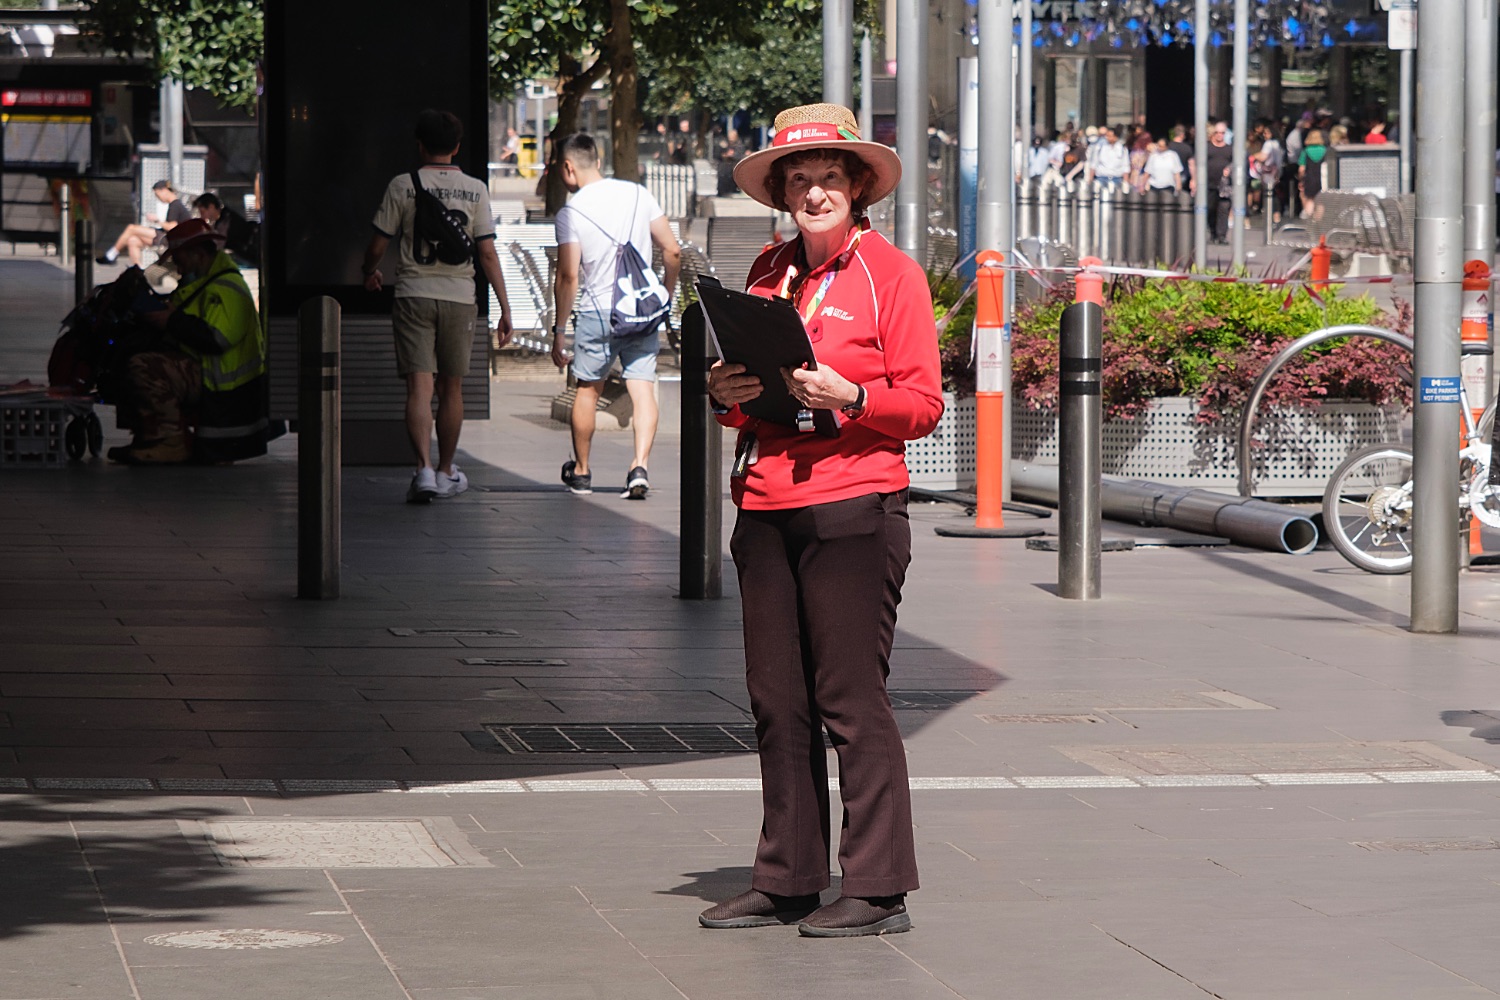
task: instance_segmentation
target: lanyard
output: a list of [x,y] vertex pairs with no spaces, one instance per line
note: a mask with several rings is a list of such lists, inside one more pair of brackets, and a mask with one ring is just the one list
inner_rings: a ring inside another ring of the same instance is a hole
[[[803,312],[804,323],[811,322],[828,291],[838,274],[849,262],[857,248],[863,233],[863,229],[857,229],[851,243],[824,275],[808,306]],[[781,289],[781,297],[788,297],[791,284],[796,275],[795,265],[789,265]]]

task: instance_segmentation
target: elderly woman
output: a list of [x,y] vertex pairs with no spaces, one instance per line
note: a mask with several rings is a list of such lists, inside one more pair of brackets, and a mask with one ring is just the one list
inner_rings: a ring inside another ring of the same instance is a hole
[[[750,418],[738,407],[760,395],[763,386],[740,365],[717,363],[709,374],[709,390],[722,422],[740,430],[732,494],[739,512],[731,543],[742,592],[747,684],[756,725],[762,779],[764,819],[749,890],[701,914],[706,928],[749,927],[796,923],[804,936],[843,937],[900,932],[911,928],[903,897],[918,886],[905,755],[885,686],[901,588],[911,552],[903,442],[930,434],[942,412],[939,360],[929,289],[922,269],[867,225],[864,209],[896,188],[902,165],[890,148],[861,140],[851,111],[822,103],[791,109],[778,116],[774,144],[741,160],[734,172],[739,187],[760,203],[791,214],[799,237],[763,252],[749,272],[750,293],[788,298],[802,314],[817,358],[817,370],[783,370],[780,377],[805,408],[835,411],[841,427],[835,438]],[[843,895],[823,906],[819,893],[829,885],[830,825],[824,728],[839,759],[839,784],[844,813],[839,853]]]

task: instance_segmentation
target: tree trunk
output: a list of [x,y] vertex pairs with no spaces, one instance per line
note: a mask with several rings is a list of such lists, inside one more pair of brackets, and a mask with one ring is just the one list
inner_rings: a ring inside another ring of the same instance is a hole
[[627,0],[611,0],[611,20],[608,50],[611,87],[611,135],[615,178],[637,182],[641,179],[637,145],[640,127],[637,99],[638,68],[634,50],[630,7]]
[[594,84],[608,68],[608,64],[600,57],[585,70],[576,58],[565,56],[559,60],[559,76],[557,124],[549,135],[550,151],[547,160],[545,195],[546,213],[551,218],[566,203],[567,193],[560,171],[557,166],[561,141],[578,130],[582,102]]

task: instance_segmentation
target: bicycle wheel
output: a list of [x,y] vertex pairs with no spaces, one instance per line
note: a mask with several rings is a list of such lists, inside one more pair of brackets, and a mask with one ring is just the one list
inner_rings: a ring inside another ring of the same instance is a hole
[[1412,452],[1408,447],[1396,445],[1376,445],[1352,454],[1337,470],[1324,491],[1323,506],[1325,528],[1336,549],[1352,564],[1374,574],[1404,574],[1411,570]]

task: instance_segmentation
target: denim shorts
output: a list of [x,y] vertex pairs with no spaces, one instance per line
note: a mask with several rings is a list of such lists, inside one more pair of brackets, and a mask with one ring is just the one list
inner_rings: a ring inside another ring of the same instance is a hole
[[611,336],[608,314],[590,311],[577,313],[575,321],[574,354],[571,366],[572,373],[580,382],[596,382],[605,379],[618,357],[626,380],[656,381],[660,336],[658,332],[631,338],[619,338]]

